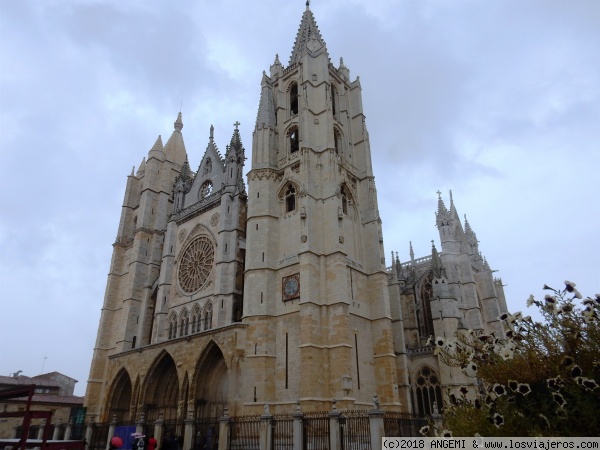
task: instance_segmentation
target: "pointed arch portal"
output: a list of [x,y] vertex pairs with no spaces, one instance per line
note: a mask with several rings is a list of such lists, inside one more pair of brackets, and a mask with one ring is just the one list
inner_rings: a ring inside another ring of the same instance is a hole
[[133,420],[130,416],[130,407],[132,396],[132,384],[128,373],[125,369],[121,369],[115,378],[112,385],[111,392],[109,396],[108,413],[108,420],[112,422],[114,415],[117,421],[124,421]]
[[165,352],[159,358],[150,369],[146,384],[144,400],[145,416],[146,420],[155,420],[159,418],[161,412],[164,420],[172,420],[177,419],[179,392],[179,384],[176,366],[174,360],[169,354]]
[[211,342],[207,347],[199,360],[196,368],[195,385],[195,417],[220,417],[223,415],[224,407],[227,406],[229,389],[229,375],[227,366],[223,354],[219,348],[215,343]]

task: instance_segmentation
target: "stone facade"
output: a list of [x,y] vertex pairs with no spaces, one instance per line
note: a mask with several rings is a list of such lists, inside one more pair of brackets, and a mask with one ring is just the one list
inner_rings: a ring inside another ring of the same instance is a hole
[[441,367],[426,341],[430,335],[449,336],[461,328],[501,329],[496,317],[506,309],[501,285],[479,253],[477,240],[467,221],[463,229],[452,201],[449,211],[440,198],[436,217],[443,251],[432,250],[432,255],[402,263],[393,255],[393,267],[385,267],[382,230],[359,79],[352,80],[342,59],[337,67],[330,63],[326,45],[307,5],[287,67],[276,57],[269,73],[263,73],[257,118],[253,135],[251,168],[246,185],[242,175],[246,158],[237,123],[223,157],[218,150],[211,127],[208,146],[196,172],[190,169],[183,140],[181,112],[176,120],[174,131],[164,148],[160,136],[136,172],[129,175],[86,394],[87,413],[101,419],[135,420],[139,417],[173,419],[221,416],[227,407],[229,415],[260,414],[266,402],[273,413],[294,411],[299,400],[303,410],[329,410],[334,398],[338,408],[369,409],[376,393],[384,410],[427,413],[442,400],[442,388],[475,383],[458,370]]

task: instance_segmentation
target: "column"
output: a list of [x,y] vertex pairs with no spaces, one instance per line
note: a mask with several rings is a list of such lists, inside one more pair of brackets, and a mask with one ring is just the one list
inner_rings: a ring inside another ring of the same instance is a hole
[[339,424],[340,412],[336,408],[336,401],[335,399],[331,402],[333,403],[332,410],[329,414],[330,422],[330,450],[341,450],[341,445],[339,433]]
[[163,437],[162,435],[163,431],[164,417],[162,412],[160,413],[159,414],[159,418],[155,421],[154,426],[154,436],[157,441],[157,445],[159,449],[162,449],[162,445]]
[[268,403],[266,403],[264,407],[264,414],[260,418],[260,439],[259,446],[260,450],[271,450],[272,428],[271,424],[272,420],[272,416],[270,412]]
[[140,415],[140,420],[136,421],[136,433],[143,434],[144,434],[145,414],[142,412]]
[[117,423],[117,418],[116,414],[114,414],[112,420],[109,425],[108,433],[107,437],[106,450],[108,450],[110,446],[111,440],[114,436]]
[[300,399],[297,403],[296,409],[293,416],[293,450],[303,450],[303,425],[302,418],[303,420],[303,415],[300,408]]
[[62,419],[59,418],[57,422],[54,427],[53,433],[52,440],[58,440],[59,438],[60,429],[62,425]]
[[72,417],[70,417],[68,422],[66,426],[64,440],[70,440],[72,432],[72,425],[73,425],[72,421]]
[[229,424],[228,409],[229,408],[225,407],[223,416],[219,420],[219,435],[218,450],[227,450],[228,446],[228,426]]
[[368,414],[369,416],[370,432],[371,440],[371,448],[373,449],[380,448],[381,446],[382,439],[385,435],[384,424],[384,412],[378,409],[370,410]]
[[88,449],[92,438],[93,430],[95,423],[95,416],[90,416],[90,421],[89,421],[86,429],[85,440],[85,446],[86,450]]

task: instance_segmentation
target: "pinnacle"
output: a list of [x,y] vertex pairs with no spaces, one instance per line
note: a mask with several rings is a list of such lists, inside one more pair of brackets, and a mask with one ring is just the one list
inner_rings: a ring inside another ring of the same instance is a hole
[[309,7],[309,2],[307,2],[307,8],[303,14],[289,62],[290,66],[300,61],[301,58],[304,53],[307,42],[311,39],[315,39],[325,44],[320,33],[313,14]]

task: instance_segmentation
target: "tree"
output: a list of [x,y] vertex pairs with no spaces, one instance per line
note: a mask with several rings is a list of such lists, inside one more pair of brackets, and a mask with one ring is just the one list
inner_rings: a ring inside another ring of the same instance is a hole
[[[445,364],[463,369],[464,373],[477,378],[479,389],[462,387],[460,396],[451,393],[444,414],[444,427],[457,436],[600,436],[600,293],[583,300],[574,283],[565,280],[565,289],[559,290],[546,286],[542,289],[551,291],[541,301],[529,296],[527,307],[536,306],[543,316],[543,322],[536,322],[519,312],[514,314],[506,313],[501,316],[505,332],[503,336],[487,335],[473,330],[459,331],[452,340],[436,339],[436,351]],[[575,301],[580,301],[582,306],[576,306]]]

